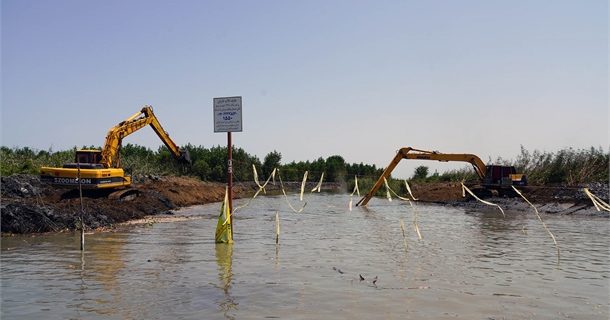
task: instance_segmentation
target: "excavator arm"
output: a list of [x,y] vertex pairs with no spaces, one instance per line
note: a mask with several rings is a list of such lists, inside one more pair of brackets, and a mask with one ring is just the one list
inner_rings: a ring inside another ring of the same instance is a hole
[[190,157],[187,150],[183,150],[178,147],[169,136],[169,134],[164,130],[153,112],[152,107],[147,105],[138,112],[110,129],[107,134],[102,152],[102,157],[101,164],[106,168],[115,168],[120,167],[119,151],[122,143],[123,138],[140,129],[150,124],[152,128],[174,156],[180,161],[190,163]]
[[403,159],[434,160],[443,162],[454,161],[460,161],[467,162],[473,165],[474,170],[481,179],[484,179],[486,172],[486,166],[482,160],[478,156],[471,154],[448,154],[416,149],[409,147],[405,147],[400,149],[369,192],[356,204],[357,206],[361,205],[366,206],[375,193],[377,192],[384,182],[384,179],[387,179],[398,163]]

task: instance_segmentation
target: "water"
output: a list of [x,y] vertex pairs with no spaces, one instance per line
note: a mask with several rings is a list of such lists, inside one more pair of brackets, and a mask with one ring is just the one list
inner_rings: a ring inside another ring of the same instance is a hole
[[[607,319],[609,315],[610,264],[608,219],[586,217],[546,216],[545,221],[556,236],[561,249],[561,262],[557,264],[554,244],[532,213],[508,213],[505,219],[495,208],[478,213],[456,208],[418,204],[419,224],[424,239],[419,242],[412,226],[413,211],[404,203],[373,200],[368,210],[356,206],[351,213],[347,207],[348,195],[310,195],[304,211],[298,214],[291,211],[282,197],[258,198],[236,215],[234,222],[235,240],[234,245],[214,244],[214,231],[219,211],[219,204],[188,208],[179,212],[194,218],[186,221],[132,227],[119,231],[87,235],[85,255],[79,253],[79,234],[61,234],[3,238],[1,246],[1,319],[224,319],[290,318],[295,319],[405,319]],[[275,245],[275,211],[280,211],[281,227],[280,246]],[[408,249],[406,253],[398,219],[404,219]],[[298,200],[294,195],[291,199],[296,207]]]

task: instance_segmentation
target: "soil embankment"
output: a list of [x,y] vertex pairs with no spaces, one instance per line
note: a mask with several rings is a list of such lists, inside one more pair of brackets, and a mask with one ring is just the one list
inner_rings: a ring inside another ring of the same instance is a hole
[[[137,197],[129,196],[120,200],[108,198],[108,193],[84,191],[83,199],[85,224],[91,228],[111,227],[115,224],[143,218],[150,215],[173,214],[173,210],[181,207],[223,201],[226,184],[205,182],[189,177],[146,177],[133,185],[139,192]],[[58,189],[42,184],[37,176],[29,175],[15,175],[1,178],[1,233],[35,233],[55,231],[72,230],[77,227],[81,205],[77,190]],[[541,213],[564,214],[579,214],[608,216],[607,212],[603,213],[597,212],[581,188],[555,187],[526,187],[520,188],[529,200],[536,204]],[[430,183],[420,184],[414,183],[412,187],[414,194],[420,201],[476,209],[488,208],[479,202],[470,197],[463,198],[460,183]],[[500,205],[506,210],[521,211],[532,210],[521,198],[497,196],[485,199]],[[235,197],[251,196],[257,189],[254,183],[236,184],[234,189]],[[588,186],[592,192],[604,199],[608,200],[608,184],[593,184]],[[331,183],[325,183],[323,189],[329,191],[341,191],[344,186]],[[286,182],[286,187],[294,191],[300,187],[300,182]],[[271,194],[279,192],[278,185],[269,185],[267,189]],[[306,188],[310,189],[316,184],[312,181]]]
[[[595,194],[608,202],[609,188],[608,184],[594,183],[586,186],[577,187],[555,186],[532,186],[518,187],[525,197],[536,206],[540,213],[553,214],[572,214],[602,216],[609,217],[608,212],[600,212],[596,210],[588,196],[584,193],[583,188],[587,187]],[[444,183],[416,183],[412,185],[412,191],[419,201],[476,209],[490,208],[489,206],[477,201],[471,196],[463,197],[461,183],[448,182]],[[508,189],[505,195],[494,194],[490,196],[481,196],[487,201],[500,205],[506,211],[523,211],[532,210],[531,206],[520,197]]]
[[[84,221],[87,226],[92,228],[109,227],[117,223],[142,218],[148,215],[167,214],[172,214],[172,210],[186,206],[222,201],[224,197],[225,185],[220,183],[203,182],[189,177],[148,177],[133,186],[139,191],[138,197],[128,197],[121,200],[108,198],[108,192],[83,190]],[[78,191],[54,188],[41,183],[37,176],[27,175],[14,175],[9,177],[2,177],[1,194],[2,198],[1,207],[1,227],[2,233],[33,233],[55,231],[59,231],[76,228],[81,207]],[[238,185],[234,189],[236,196],[242,196],[251,192],[251,187]]]

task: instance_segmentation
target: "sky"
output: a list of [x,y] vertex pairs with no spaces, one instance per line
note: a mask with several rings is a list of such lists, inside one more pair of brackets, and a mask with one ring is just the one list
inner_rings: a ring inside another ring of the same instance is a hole
[[[497,158],[514,159],[522,146],[530,150],[556,151],[565,147],[609,149],[608,74],[608,1],[530,1],[201,1],[115,0],[93,1],[69,0],[1,0],[1,69],[2,77],[1,144],[5,146],[60,150],[82,145],[102,145],[108,129],[147,105],[152,105],[159,120],[176,143],[209,146],[226,145],[226,133],[213,133],[213,97],[243,96],[243,132],[233,134],[233,144],[262,159],[273,149],[282,153],[284,163],[341,154],[348,163],[369,163],[385,168],[399,148],[406,146],[449,153],[474,153],[486,162]],[[403,161],[392,176],[407,178],[417,165],[425,165],[440,172],[465,165],[420,161]],[[163,143],[146,127],[123,140],[155,149]]]

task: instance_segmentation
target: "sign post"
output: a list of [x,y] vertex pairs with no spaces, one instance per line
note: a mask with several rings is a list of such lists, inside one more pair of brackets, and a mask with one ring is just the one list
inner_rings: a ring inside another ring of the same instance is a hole
[[[235,97],[222,97],[213,99],[214,123],[214,132],[227,132],[227,140],[228,156],[227,171],[228,201],[229,211],[231,214],[231,230],[233,225],[232,207],[232,179],[233,175],[232,156],[232,132],[242,132],[242,96],[237,96]],[[233,234],[232,229],[230,234]]]

